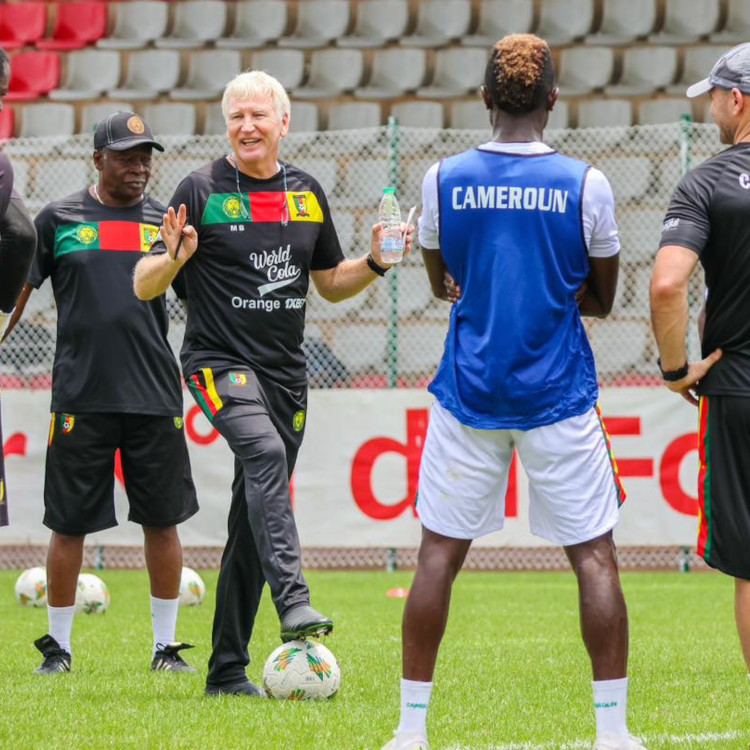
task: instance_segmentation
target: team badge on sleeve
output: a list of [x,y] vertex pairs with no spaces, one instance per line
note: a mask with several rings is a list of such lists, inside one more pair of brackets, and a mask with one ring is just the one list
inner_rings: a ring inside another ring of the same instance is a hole
[[231,372],[233,373],[229,373],[229,384],[237,386],[242,386],[247,385],[247,375],[244,373]]
[[61,414],[61,430],[63,434],[69,434],[74,429],[75,419],[74,415],[66,414]]

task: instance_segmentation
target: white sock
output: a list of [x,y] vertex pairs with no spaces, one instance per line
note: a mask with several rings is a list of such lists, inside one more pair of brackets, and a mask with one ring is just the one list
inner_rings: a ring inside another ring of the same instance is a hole
[[433,686],[433,682],[424,682],[401,679],[401,715],[397,733],[408,733],[426,736],[426,724],[427,712]]
[[627,699],[627,690],[628,678],[598,681],[593,682],[593,689],[596,723],[597,736],[605,732],[627,736],[628,732],[626,719]]
[[71,646],[70,644],[75,605],[59,607],[55,607],[47,605],[48,617],[48,627],[50,636],[56,640],[60,648],[72,654]]
[[161,599],[150,596],[154,642],[153,652],[155,653],[159,645],[163,646],[175,642],[176,623],[178,614],[179,598],[171,599]]

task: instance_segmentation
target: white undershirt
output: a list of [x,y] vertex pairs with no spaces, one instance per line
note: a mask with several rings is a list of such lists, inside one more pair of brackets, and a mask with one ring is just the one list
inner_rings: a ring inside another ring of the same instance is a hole
[[[610,184],[602,172],[592,167],[587,172],[582,195],[582,211],[583,233],[589,256],[594,257],[609,257],[617,254],[620,249],[618,229],[615,220],[614,198]],[[418,222],[419,232],[419,243],[423,249],[439,249],[438,177],[439,162],[430,167],[424,178],[422,188],[422,214]],[[551,153],[553,149],[541,142],[508,143],[488,142],[479,147],[480,150],[516,154],[528,154]]]

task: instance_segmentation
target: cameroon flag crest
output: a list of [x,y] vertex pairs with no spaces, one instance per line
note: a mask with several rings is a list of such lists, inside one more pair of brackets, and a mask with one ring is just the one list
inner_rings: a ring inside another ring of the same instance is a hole
[[149,252],[156,238],[159,227],[151,224],[123,221],[104,221],[73,224],[65,224],[58,227],[55,236],[54,254],[55,258],[74,252],[98,250],[120,252]]

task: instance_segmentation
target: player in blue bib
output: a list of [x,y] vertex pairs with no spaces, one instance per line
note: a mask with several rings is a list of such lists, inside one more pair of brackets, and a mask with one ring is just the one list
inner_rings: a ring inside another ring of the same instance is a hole
[[[597,405],[598,389],[594,360],[580,316],[605,317],[614,303],[619,263],[619,244],[611,187],[602,173],[543,144],[543,130],[559,95],[551,53],[545,41],[529,33],[508,36],[496,43],[487,66],[482,94],[493,130],[493,141],[436,163],[425,175],[419,234],[426,269],[434,295],[453,302],[443,357],[429,389],[435,397],[420,467],[418,509],[423,531],[417,569],[404,614],[400,724],[386,750],[428,749],[426,721],[437,654],[447,620],[452,584],[474,539],[503,528],[505,498],[513,453],[516,449],[529,480],[531,532],[564,548],[579,583],[581,630],[592,665],[597,750],[637,750],[645,746],[629,733],[626,720],[628,617],[619,579],[612,531],[624,496]],[[498,744],[513,738],[491,737]]]

